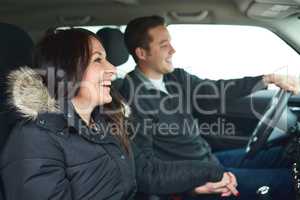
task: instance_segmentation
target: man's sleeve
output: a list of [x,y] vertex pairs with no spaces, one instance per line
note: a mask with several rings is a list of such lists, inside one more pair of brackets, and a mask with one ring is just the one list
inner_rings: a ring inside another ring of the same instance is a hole
[[177,69],[174,74],[183,87],[187,97],[189,97],[189,101],[192,108],[195,113],[209,113],[206,111],[212,111],[227,103],[229,99],[235,100],[248,95],[257,91],[268,88],[267,87],[263,80],[263,76],[249,77],[245,77],[240,79],[218,80],[201,79],[194,75],[188,73],[182,69]]
[[200,79],[198,76],[192,75],[181,69],[177,71],[177,76],[179,76],[181,81],[184,81],[185,85],[190,85],[191,87],[192,94],[199,95],[214,95],[216,94],[223,98],[234,98],[234,99],[246,96],[254,92],[267,88],[267,86],[263,80],[263,76],[250,77],[246,77],[238,79],[218,80]]
[[152,155],[148,151],[148,156],[142,151],[136,146],[138,145],[133,144],[133,150],[135,159],[136,167],[136,180],[137,178],[138,191],[148,194],[163,194],[180,193],[190,191],[194,189],[195,187],[200,186],[208,182],[216,182],[221,180],[223,176],[223,168],[219,165],[214,164],[197,160],[168,161],[163,161],[159,159]]
[[[204,184],[209,181],[213,182],[220,181],[223,176],[223,167],[218,164],[207,162],[203,162],[199,160],[163,161],[156,157],[153,150],[153,146],[152,135],[144,133],[142,128],[140,127],[134,131],[138,131],[132,141],[132,145],[136,166],[136,180],[137,178],[138,191],[148,194],[161,194],[180,193],[193,190],[196,187]],[[137,123],[141,120],[133,120]],[[135,118],[140,118],[142,117],[135,116]],[[143,122],[138,124],[142,126]]]

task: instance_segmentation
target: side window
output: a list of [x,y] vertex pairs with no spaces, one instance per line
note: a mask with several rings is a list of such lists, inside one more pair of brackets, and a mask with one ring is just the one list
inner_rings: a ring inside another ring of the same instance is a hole
[[272,32],[266,29],[258,27],[222,25],[170,25],[168,28],[171,34],[172,39],[172,43],[176,51],[173,57],[173,62],[175,67],[185,68],[185,70],[202,78],[219,79],[224,79],[237,78],[245,76],[253,76],[271,73],[275,73],[299,75],[300,69],[300,55],[276,35]]
[[[290,74],[299,76],[300,72],[300,55],[280,38],[272,32],[264,28],[251,26],[225,25],[169,25],[168,28],[172,38],[172,43],[176,51],[173,57],[174,67],[183,68],[190,73],[199,76],[200,78],[219,79],[224,79],[239,78],[245,76],[254,76],[271,73]],[[118,72],[117,77],[124,77],[129,71],[133,70],[136,65],[131,55],[127,62],[120,66],[117,66]],[[104,27],[118,27],[124,33],[126,26],[104,25],[106,26],[93,26],[83,27],[96,33],[100,29]]]

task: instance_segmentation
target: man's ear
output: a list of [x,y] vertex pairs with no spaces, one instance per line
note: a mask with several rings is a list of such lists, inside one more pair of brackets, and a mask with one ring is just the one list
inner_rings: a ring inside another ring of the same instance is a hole
[[146,58],[146,50],[140,47],[138,47],[135,49],[135,53],[138,59],[141,60],[145,60]]

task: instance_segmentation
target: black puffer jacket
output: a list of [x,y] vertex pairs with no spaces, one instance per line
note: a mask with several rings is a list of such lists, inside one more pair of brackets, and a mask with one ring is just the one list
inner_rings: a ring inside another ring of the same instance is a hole
[[[4,184],[5,195],[7,200],[44,200],[49,199],[58,200],[93,199],[97,200],[106,199],[117,200],[133,198],[136,190],[135,174],[133,158],[121,148],[120,143],[112,135],[94,134],[101,133],[100,129],[91,131],[74,111],[72,104],[67,104],[63,112],[55,106],[56,102],[48,95],[47,89],[43,86],[39,76],[29,69],[24,69],[13,73],[11,77],[12,100],[15,105],[24,116],[24,120],[18,123],[11,133],[7,142],[1,155],[1,177]],[[105,128],[108,126],[105,121],[96,120],[100,127]]]

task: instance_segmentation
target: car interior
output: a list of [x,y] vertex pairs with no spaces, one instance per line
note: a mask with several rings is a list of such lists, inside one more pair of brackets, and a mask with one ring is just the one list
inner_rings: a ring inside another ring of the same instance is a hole
[[[153,15],[160,15],[164,17],[169,25],[209,25],[213,26],[224,25],[257,27],[266,29],[277,37],[295,53],[296,63],[300,63],[300,0],[50,0],[45,1],[33,0],[1,0],[0,5],[0,133],[0,149],[1,149],[10,130],[18,116],[11,108],[7,107],[6,96],[6,75],[15,68],[26,65],[31,67],[31,52],[34,45],[49,28],[88,27],[103,38],[103,45],[106,50],[109,61],[116,66],[120,66],[127,62],[130,56],[123,42],[123,33],[125,25],[132,19],[140,16]],[[299,134],[298,121],[300,114],[300,95],[292,95],[272,88],[267,90],[256,92],[244,98],[226,101],[226,112],[221,112],[221,107],[217,108],[218,112],[205,116],[195,112],[194,116],[210,124],[221,124],[225,122],[233,124],[235,128],[233,134],[226,134],[223,130],[222,134],[207,134],[203,135],[215,151],[239,148],[244,148],[253,153],[257,152],[259,149],[274,145],[289,144]],[[273,120],[277,127],[271,128],[263,125],[266,114],[269,119]],[[122,77],[118,77],[114,82],[114,86],[117,90],[122,83]],[[184,43],[187,37],[175,37]],[[251,61],[252,55],[245,53],[246,59]],[[216,69],[222,74],[226,69],[220,67]],[[251,38],[246,38],[242,40],[252,42]],[[238,66],[240,71],[244,70],[243,66]],[[266,56],[273,52],[264,52]],[[232,55],[236,60],[239,55]],[[217,48],[223,45],[216,43]],[[135,63],[131,63],[132,70]],[[245,51],[240,48],[240,52]]]

